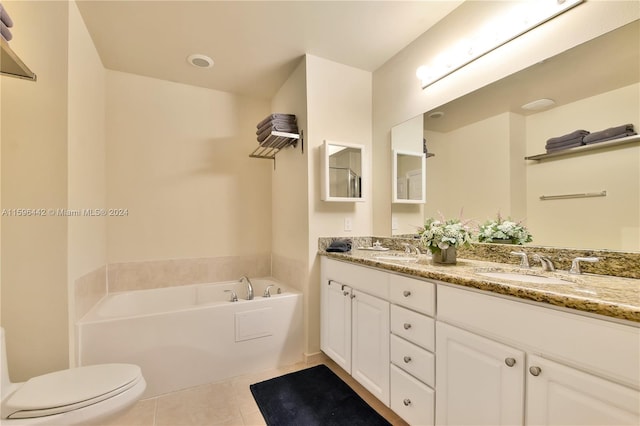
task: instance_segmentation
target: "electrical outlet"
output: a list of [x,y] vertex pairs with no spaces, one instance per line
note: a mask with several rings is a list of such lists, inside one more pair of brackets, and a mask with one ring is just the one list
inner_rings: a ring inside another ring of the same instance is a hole
[[344,231],[352,231],[352,220],[350,217],[346,217],[344,220]]

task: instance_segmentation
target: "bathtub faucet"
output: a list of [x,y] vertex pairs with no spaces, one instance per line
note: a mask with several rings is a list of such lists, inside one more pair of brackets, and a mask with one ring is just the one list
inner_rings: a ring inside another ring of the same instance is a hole
[[245,282],[246,282],[247,286],[247,300],[253,300],[254,296],[253,287],[251,282],[248,277],[244,276],[242,276],[239,281],[240,283]]

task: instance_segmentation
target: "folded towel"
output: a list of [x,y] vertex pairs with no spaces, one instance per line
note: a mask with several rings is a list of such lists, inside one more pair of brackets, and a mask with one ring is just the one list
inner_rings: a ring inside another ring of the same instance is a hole
[[5,24],[4,22],[0,21],[0,35],[7,41],[11,41],[13,36],[8,28]]
[[298,133],[298,129],[296,125],[273,125],[275,126],[270,126],[265,129],[257,138],[258,142],[262,142],[267,139],[270,135],[272,131],[277,131],[291,133]]
[[262,127],[270,121],[276,119],[295,122],[296,118],[297,117],[293,114],[273,113],[266,117],[260,122],[256,125],[257,129]]
[[[276,120],[269,121],[264,125],[257,130],[256,133],[258,135],[262,133],[266,130],[270,128],[297,129],[297,125],[296,121],[289,121],[276,119]],[[285,129],[280,131],[286,131]]]
[[338,239],[332,241],[329,247],[326,248],[326,252],[347,252],[351,251],[352,245],[351,240],[345,239]]
[[549,148],[546,149],[547,153],[559,151],[571,148],[583,146],[583,145],[582,141],[578,142],[561,146]]
[[0,21],[2,22],[9,28],[13,27],[13,22],[12,20],[2,5],[1,3],[0,6]]
[[625,124],[618,126],[613,127],[600,131],[594,132],[584,138],[584,142],[588,143],[596,141],[600,141],[614,137],[621,137],[621,135],[625,133],[634,132],[633,124]]
[[638,134],[634,131],[629,131],[607,138],[603,139],[591,140],[590,141],[585,143],[585,145],[589,145],[601,142],[617,139],[629,136],[637,135]]
[[582,137],[578,137],[576,138],[560,142],[551,143],[547,143],[544,148],[550,149],[566,147],[567,145],[582,144],[584,143]]
[[583,130],[575,130],[575,131],[568,134],[557,137],[554,137],[547,140],[547,144],[552,144],[566,141],[585,136],[589,134],[589,131]]

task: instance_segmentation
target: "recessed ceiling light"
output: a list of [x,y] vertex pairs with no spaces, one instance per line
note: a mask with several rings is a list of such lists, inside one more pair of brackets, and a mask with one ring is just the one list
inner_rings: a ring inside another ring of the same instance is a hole
[[210,68],[214,66],[214,61],[209,57],[205,55],[201,54],[192,54],[187,57],[187,62],[194,66],[198,68]]
[[436,111],[429,114],[428,117],[432,119],[437,119],[442,117],[446,114],[444,112],[440,111]]
[[541,110],[552,106],[555,105],[555,101],[551,99],[548,99],[545,98],[536,100],[533,101],[528,103],[521,106],[522,109],[535,111],[537,110]]

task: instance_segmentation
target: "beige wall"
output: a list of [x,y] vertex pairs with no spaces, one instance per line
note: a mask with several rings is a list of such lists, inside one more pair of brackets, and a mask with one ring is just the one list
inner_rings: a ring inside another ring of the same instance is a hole
[[[106,156],[105,133],[105,79],[106,73],[75,2],[69,2],[68,111],[68,208],[72,210],[97,209],[106,209]],[[106,247],[107,217],[83,215],[68,218],[68,262],[69,324],[71,365],[75,364],[74,354],[76,307],[75,293],[77,280],[97,270],[104,272],[106,263]],[[103,291],[106,291],[106,274],[103,275]]]
[[[319,313],[320,306],[319,275],[319,263],[317,259],[317,241],[320,236],[360,236],[369,234],[371,227],[371,184],[365,190],[366,202],[358,203],[324,202],[320,200],[320,148],[325,139],[336,141],[364,144],[368,153],[364,164],[369,172],[371,159],[371,73],[310,55],[306,55],[304,59],[281,88],[272,103],[272,111],[277,112],[289,112],[297,115],[299,127],[304,131],[304,156],[299,148],[282,151],[277,157],[277,167],[273,174],[273,264],[274,276],[302,289],[305,297],[305,353],[310,354],[319,353],[320,336]],[[351,217],[354,229],[350,233],[343,230],[345,217]]]
[[[306,293],[307,305],[306,313],[308,324],[307,353],[317,353],[320,349],[320,263],[316,255],[318,238],[330,236],[365,236],[371,233],[372,206],[371,202],[373,189],[371,182],[366,176],[370,176],[372,141],[371,135],[372,119],[371,113],[372,89],[371,73],[307,54],[307,76],[308,136],[305,147],[310,153],[308,164],[309,188],[308,196],[309,210],[309,230],[308,251],[310,271],[309,286]],[[363,144],[367,155],[363,160],[363,187],[365,202],[349,203],[320,201],[320,147],[325,140]],[[352,218],[353,231],[344,231],[344,217]]]
[[127,209],[127,216],[108,217],[108,263],[184,258],[190,258],[267,253],[271,250],[271,162],[248,157],[256,145],[255,125],[268,113],[268,103],[236,96],[228,93],[107,70],[107,203],[109,207]]
[[415,74],[417,68],[436,56],[446,47],[454,44],[467,34],[478,29],[469,23],[481,25],[494,15],[510,5],[506,2],[466,2],[400,52],[373,74],[374,96],[373,100],[374,176],[373,180],[376,188],[373,203],[373,233],[377,235],[391,235],[391,190],[390,131],[391,127],[481,87],[576,45],[637,19],[640,15],[636,1],[588,1],[538,28],[531,31],[458,71],[425,90],[421,89]]
[[[527,167],[527,186],[528,224],[537,244],[550,244],[556,246],[605,248],[632,251],[640,251],[640,147],[635,143],[630,145],[538,162],[531,162]],[[596,131],[623,124],[632,123],[636,129],[640,128],[640,84],[635,84],[533,115],[526,118],[527,142],[527,155],[545,153],[544,146],[548,138],[566,134],[578,129]],[[598,192],[607,190],[607,197],[544,201],[539,200],[540,195],[553,195]]]
[[[68,69],[67,59],[69,6],[67,2],[44,2],[2,1],[15,23],[12,47],[38,76],[37,83],[1,76],[2,92],[2,184],[1,193],[3,209],[67,208],[68,190],[68,123],[67,119]],[[6,331],[11,379],[17,381],[68,366],[69,358],[67,302],[67,256],[68,230],[66,218],[49,216],[43,217],[2,217],[2,315],[1,322]]]

